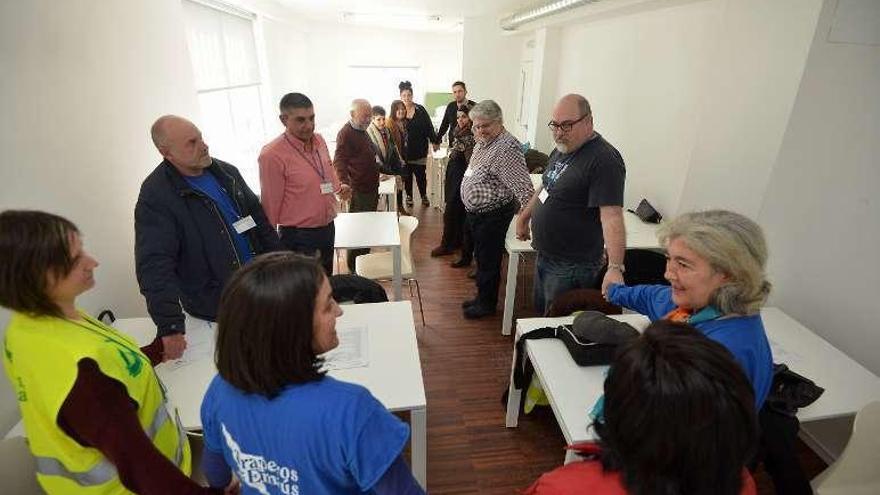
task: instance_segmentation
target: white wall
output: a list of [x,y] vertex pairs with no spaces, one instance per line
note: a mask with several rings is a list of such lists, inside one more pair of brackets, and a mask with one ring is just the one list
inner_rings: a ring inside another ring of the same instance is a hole
[[520,66],[524,44],[530,33],[512,35],[503,32],[499,27],[497,18],[493,16],[464,18],[462,70],[463,79],[468,85],[469,97],[476,102],[486,99],[495,100],[502,108],[506,128],[519,139],[524,141],[526,137],[524,130],[514,122],[516,114]]
[[714,207],[732,209],[752,217],[756,217],[788,121],[818,18],[821,0],[726,0],[721,23],[716,28],[712,67],[708,74],[698,117],[699,127],[679,208],[684,211]]
[[[32,0],[27,2],[3,2],[0,11],[0,109],[0,149],[4,150],[0,188],[0,209],[17,208],[43,209],[63,215],[77,224],[85,236],[85,246],[102,264],[96,271],[97,287],[77,301],[90,313],[109,306],[120,316],[146,315],[135,279],[133,263],[133,210],[141,181],[161,160],[150,142],[149,128],[156,116],[171,112],[195,117],[197,105],[181,21],[181,8],[179,0],[130,0],[125,2]],[[5,378],[0,381],[0,433],[17,419],[17,406]]]
[[[461,33],[432,33],[359,27],[341,24],[332,24],[315,22],[308,25],[304,34],[306,41],[306,63],[294,68],[304,74],[308,89],[307,94],[316,106],[316,124],[318,128],[344,123],[349,117],[349,107],[351,98],[364,96],[356,94],[348,94],[358,83],[347,80],[347,67],[352,66],[416,66],[420,68],[421,87],[414,87],[414,99],[422,102],[425,92],[450,92],[452,82],[460,78],[462,55]],[[281,87],[273,80],[274,92],[280,94],[299,90],[294,87]],[[382,105],[388,110],[391,100],[370,102],[374,105]],[[332,127],[332,135],[324,135],[329,140],[334,139],[338,128]],[[396,97],[397,89],[395,82],[390,94]]]
[[590,99],[596,129],[622,153],[627,167],[625,206],[634,207],[641,198],[648,198],[663,215],[671,216],[677,209],[695,140],[700,128],[701,96],[704,92],[706,76],[720,60],[713,60],[713,42],[724,8],[724,0],[708,0],[653,10],[649,10],[587,22],[576,22],[562,27],[555,99],[567,93],[579,93]]
[[[880,305],[880,264],[877,253],[880,242],[880,202],[877,198],[877,188],[880,183],[880,139],[880,46],[848,43],[830,43],[826,38],[834,17],[836,0],[825,0],[821,15],[779,155],[769,179],[759,217],[768,237],[771,250],[770,274],[775,286],[772,302],[876,373],[880,374]],[[880,31],[880,26],[873,25],[873,33]],[[880,6],[874,4],[874,13],[880,12]]]

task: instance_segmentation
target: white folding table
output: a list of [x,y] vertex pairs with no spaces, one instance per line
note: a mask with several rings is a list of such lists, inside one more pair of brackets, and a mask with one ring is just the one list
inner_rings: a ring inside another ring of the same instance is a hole
[[[775,362],[783,362],[793,371],[811,379],[826,390],[816,402],[798,411],[798,418],[802,423],[854,414],[870,402],[880,399],[880,379],[848,356],[777,308],[762,309],[762,317],[767,335],[772,347]],[[591,420],[588,414],[602,393],[607,366],[594,366],[580,367],[573,361],[565,345],[557,339],[527,340],[524,347],[546,394],[558,423],[568,444],[596,439],[589,426]],[[572,317],[555,318],[531,318],[518,320],[516,339],[525,333],[538,328],[571,323]],[[506,427],[516,427],[518,423],[519,407],[522,390],[514,389],[512,364],[506,419]],[[641,331],[649,322],[643,315],[625,314],[611,317],[631,324]],[[567,453],[566,463],[574,457]]]
[[396,190],[396,180],[394,176],[389,176],[391,177],[379,182],[378,193],[380,199],[384,199],[386,211],[392,211],[396,212],[398,208]]
[[[516,217],[514,217],[507,232],[505,240],[505,249],[508,255],[508,263],[507,278],[502,319],[502,335],[510,335],[511,331],[516,294],[519,263],[521,254],[535,252],[530,241],[521,241],[516,238]],[[624,219],[626,234],[626,248],[661,249],[656,235],[659,225],[644,222],[631,212],[624,211]],[[540,174],[531,174],[533,184],[540,180]]]
[[[390,411],[409,411],[411,426],[411,470],[422,487],[426,487],[426,399],[411,305],[409,301],[370,304],[343,305],[343,315],[337,319],[337,330],[349,327],[366,327],[367,333],[369,362],[367,366],[327,372],[335,378],[364,386]],[[201,430],[200,407],[206,390],[216,373],[214,358],[216,324],[188,317],[186,323],[188,348],[182,360],[163,363],[156,367],[157,374],[166,388],[169,405],[176,408],[184,428],[190,430]],[[118,319],[112,326],[133,337],[141,345],[146,345],[155,338],[155,326],[150,318]],[[24,426],[20,423],[7,434],[7,438],[24,435]]]
[[340,213],[335,220],[335,249],[353,249],[383,247],[391,248],[392,254],[393,276],[392,280],[393,296],[395,300],[401,300],[401,285],[402,279],[401,264],[400,237],[397,212],[359,212],[355,213]]

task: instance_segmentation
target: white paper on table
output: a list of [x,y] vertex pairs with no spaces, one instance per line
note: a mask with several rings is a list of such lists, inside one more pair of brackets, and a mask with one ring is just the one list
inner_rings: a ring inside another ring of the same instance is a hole
[[337,329],[339,344],[336,348],[326,353],[322,357],[325,359],[323,369],[326,371],[364,367],[368,366],[369,362],[368,355],[368,342],[367,327],[363,326],[356,326]]
[[206,359],[213,359],[215,344],[215,337],[213,325],[209,323],[205,323],[205,327],[191,329],[186,335],[187,346],[181,358],[163,363],[163,367],[168,371],[172,371]]
[[772,339],[768,338],[772,353],[774,363],[784,363],[792,370],[797,369],[798,365],[803,361],[803,357],[795,352],[786,350],[783,345],[777,342]]

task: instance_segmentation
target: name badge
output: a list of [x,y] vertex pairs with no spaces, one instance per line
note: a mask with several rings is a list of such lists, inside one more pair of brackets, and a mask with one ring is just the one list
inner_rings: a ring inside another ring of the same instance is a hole
[[549,194],[547,190],[546,189],[542,189],[539,194],[538,198],[542,204],[545,203],[549,196]]
[[473,176],[474,172],[473,168],[469,167],[468,167],[465,172],[464,175],[465,177],[469,177]]
[[332,182],[322,182],[320,185],[320,189],[322,194],[333,194],[334,191],[334,187]]
[[247,216],[233,223],[234,230],[240,235],[257,226],[254,220],[251,215]]

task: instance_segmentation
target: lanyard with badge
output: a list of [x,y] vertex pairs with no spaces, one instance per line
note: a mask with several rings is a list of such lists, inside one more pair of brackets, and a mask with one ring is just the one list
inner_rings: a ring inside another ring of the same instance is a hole
[[[286,132],[284,135],[285,139],[294,151],[298,153],[311,167],[318,175],[321,179],[320,186],[320,190],[321,194],[333,194],[334,188],[332,181],[327,180],[324,169],[320,161],[320,154],[318,157],[319,161],[316,163],[313,157],[308,155],[296,147],[293,142],[291,142]],[[315,153],[317,153],[317,149],[315,149]]]
[[541,203],[545,203],[549,196],[549,193],[564,172],[566,171],[568,167],[574,160],[575,153],[572,153],[563,160],[557,160],[547,172],[543,178],[543,184],[544,186],[538,196]]

